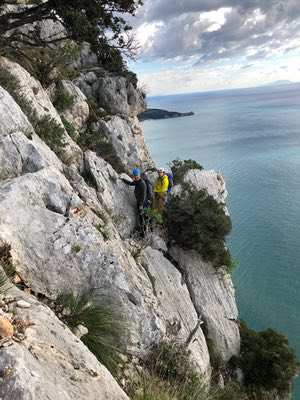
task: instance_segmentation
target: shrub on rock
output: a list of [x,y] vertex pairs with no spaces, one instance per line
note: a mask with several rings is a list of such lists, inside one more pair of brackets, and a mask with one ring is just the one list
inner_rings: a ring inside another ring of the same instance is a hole
[[202,170],[203,168],[200,164],[195,161],[190,159],[186,160],[182,160],[176,159],[177,160],[173,160],[170,164],[170,166],[175,184],[182,183],[185,173],[191,169],[195,169]]
[[223,206],[216,201],[213,197],[208,194],[206,190],[194,190],[187,185],[182,185],[183,187],[179,194],[173,195],[170,201],[166,218],[169,237],[173,240],[181,247],[185,249],[195,250],[200,253],[205,261],[211,261],[217,266],[225,265],[229,266],[231,262],[231,258],[229,253],[224,244],[225,237],[230,233],[232,227],[230,217],[226,215]]
[[295,352],[290,346],[287,338],[281,334],[271,329],[266,330],[261,332],[257,332],[248,328],[243,322],[240,329],[241,337],[241,353],[239,362],[244,374],[244,383],[250,392],[258,390],[259,392],[276,390],[281,397],[289,393],[292,380],[296,375],[299,369],[299,364],[296,357]]
[[110,164],[114,168],[116,172],[120,173],[124,172],[124,168],[120,159],[115,149],[112,144],[107,137],[103,135],[100,131],[88,129],[80,135],[77,141],[78,145],[80,146],[83,151],[89,150],[94,151],[97,155],[101,157]]

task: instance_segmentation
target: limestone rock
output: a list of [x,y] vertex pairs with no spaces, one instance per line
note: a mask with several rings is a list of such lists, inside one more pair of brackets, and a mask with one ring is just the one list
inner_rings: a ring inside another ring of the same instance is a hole
[[25,309],[25,308],[29,308],[31,307],[30,303],[29,303],[24,300],[18,300],[16,304],[17,304],[17,307]]
[[238,312],[235,300],[233,284],[229,275],[223,272],[217,273],[215,269],[211,264],[202,260],[200,255],[193,251],[187,251],[177,248],[172,248],[171,254],[183,270],[185,274],[185,278],[191,294],[194,300],[194,304],[198,312],[202,317],[206,325],[208,338],[212,341],[218,355],[220,355],[222,360],[226,362],[234,355],[238,355],[240,347],[240,338],[237,320],[238,318]]
[[0,349],[0,368],[2,379],[0,387],[0,398],[7,400],[27,400],[31,399],[48,400],[71,400],[75,399],[82,400],[129,400],[125,394],[105,367],[103,367],[78,338],[61,322],[57,318],[51,310],[28,295],[13,289],[14,293],[24,301],[31,303],[31,309],[17,309],[17,318],[35,323],[26,330],[26,338],[21,344],[15,343],[11,346]]
[[51,165],[56,167],[58,170],[62,170],[62,163],[57,157],[39,137],[35,134],[32,135],[31,139],[27,138],[22,132],[16,131],[15,132],[3,137],[0,136],[0,179],[2,180],[19,176],[25,173],[35,172],[43,168]]
[[[182,279],[181,273],[158,251],[148,247],[143,253],[143,260],[142,264],[146,270],[153,287],[153,291],[157,299],[159,305],[159,309],[165,321],[165,337],[171,339],[183,342],[190,340],[189,346],[192,356],[200,371],[204,376],[209,377],[210,373],[210,360],[205,338],[201,328],[196,311],[191,300],[189,292],[186,285]],[[190,339],[189,336],[194,330],[194,334]]]
[[126,118],[118,116],[112,116],[105,120],[100,119],[95,126],[99,133],[105,135],[109,141],[111,143],[123,166],[125,171],[131,171],[135,164],[141,165],[145,169],[152,167],[154,165],[147,148],[144,140],[144,136],[140,134],[139,129],[141,129],[137,118]]
[[211,196],[213,196],[216,201],[225,205],[225,202],[228,194],[226,188],[224,178],[213,170],[202,170],[192,169],[194,170],[189,170],[186,174],[184,178],[184,182],[189,183],[198,190],[206,189]]
[[[64,129],[64,126],[48,95],[39,82],[34,78],[23,68],[19,65],[6,59],[1,56],[0,61],[2,67],[7,69],[18,81],[20,85],[20,95],[24,96],[24,97],[36,113],[38,118],[49,117],[55,121],[59,125]],[[70,164],[71,162],[80,163],[81,161],[82,154],[81,150],[65,131],[65,137],[66,145],[64,153],[64,161]]]
[[[137,242],[132,236],[136,223],[136,202],[132,187],[128,187],[108,162],[89,150],[83,156],[83,172],[79,173],[78,164],[64,165],[33,131],[26,117],[10,96],[0,88],[0,160],[0,238],[11,245],[14,264],[21,280],[32,291],[54,300],[58,294],[71,290],[76,294],[86,289],[96,288],[113,298],[128,322],[128,353],[137,358],[144,358],[152,345],[165,338],[178,340],[188,344],[199,370],[209,379],[211,370],[206,338],[202,330],[201,317],[204,322],[207,337],[212,340],[224,360],[237,353],[239,345],[238,331],[234,320],[237,315],[230,278],[226,276],[218,276],[208,263],[203,263],[199,255],[174,248],[170,250],[177,264],[166,257],[167,247],[159,232],[154,232],[144,241]],[[34,321],[36,326],[28,328],[28,341],[0,350],[0,369],[12,365],[12,373],[0,387],[0,398],[25,400],[36,397],[42,399],[74,399],[126,399],[107,372],[102,369],[73,334],[60,323],[49,309],[24,293],[18,297],[32,305],[27,309],[16,309],[19,314]],[[99,118],[95,126],[109,139],[127,172],[138,162],[144,168],[154,164],[147,150],[136,114],[145,106],[134,81],[104,73],[98,66],[83,73],[76,84],[88,97],[92,97],[107,114],[106,118]],[[61,124],[59,116],[42,86],[17,64],[4,61],[7,68],[21,81],[23,94],[31,102],[38,115],[49,115]],[[191,171],[183,178],[198,188],[205,188],[221,203],[225,203],[226,191],[223,180],[215,172]],[[69,91],[75,93],[79,111],[69,110],[68,121],[83,127],[87,116],[86,100],[72,83],[64,82]],[[90,50],[86,49],[86,59],[79,62],[92,62]],[[75,156],[78,149],[75,144],[69,154]],[[87,366],[74,369],[73,364],[82,365]],[[182,276],[178,268],[186,273]]]
[[77,86],[75,86],[72,82],[64,80],[60,84],[58,90],[62,90],[64,93],[72,97],[73,101],[72,105],[67,110],[63,111],[61,115],[78,131],[82,129],[87,120],[89,116],[89,106],[86,97]]
[[[170,251],[172,256],[184,272],[186,281],[188,287],[199,315],[201,315],[206,324],[207,336],[212,342],[218,354],[225,363],[234,355],[238,355],[240,346],[240,337],[237,323],[238,315],[233,286],[230,275],[221,270],[218,273],[211,263],[203,261],[200,254],[193,251],[185,251],[177,247],[173,247]],[[225,212],[228,212],[225,206],[225,201],[227,194],[224,179],[214,171],[194,170],[189,170],[183,180],[198,190],[204,189],[220,203],[224,205]],[[178,185],[174,187],[174,195],[180,193],[181,187]]]
[[100,76],[95,73],[92,75],[89,71],[87,75],[82,74],[75,82],[86,95],[88,97],[94,97],[100,107],[102,107],[110,114],[119,114],[127,116],[136,117],[138,114],[146,109],[145,101],[140,91],[135,87],[135,83],[129,77],[113,76],[102,72]]
[[81,325],[79,325],[75,328],[73,332],[77,338],[78,337],[79,339],[83,336],[87,335],[89,331],[88,330],[86,327],[80,324]]
[[35,172],[42,168],[50,165],[55,166],[58,170],[62,170],[62,163],[43,141],[35,134],[32,127],[27,118],[9,93],[0,87],[0,112],[1,116],[0,133],[0,179],[6,179],[17,176],[29,172]]
[[0,137],[6,136],[16,131],[20,131],[28,135],[32,134],[33,130],[32,126],[18,105],[14,100],[9,93],[0,86],[0,113],[1,117],[0,132]]
[[112,217],[121,235],[122,236],[127,237],[132,231],[136,225],[137,220],[136,207],[136,202],[133,191],[133,188],[129,187],[119,179],[118,175],[109,164],[102,159],[96,156],[96,154],[88,150],[84,155],[85,167],[94,179],[97,192],[97,196],[104,208]]
[[[186,342],[192,328],[197,324],[197,317],[186,288],[181,289],[181,278],[179,272],[158,252],[148,250],[146,256],[150,261],[149,271],[137,263],[125,246],[118,234],[108,240],[94,227],[88,214],[72,214],[68,211],[74,208],[80,209],[84,206],[62,174],[49,166],[37,172],[19,177],[4,183],[0,186],[0,212],[2,216],[0,223],[0,237],[10,243],[14,252],[14,260],[19,274],[24,282],[35,292],[43,294],[50,298],[55,298],[58,294],[70,290],[76,293],[85,289],[96,287],[113,297],[130,323],[128,343],[128,351],[140,357],[144,357],[150,346],[165,336],[173,335]],[[118,211],[121,203],[128,208],[128,200],[121,199],[127,189],[134,202],[134,196],[126,186],[119,182],[115,172],[99,159],[100,164],[95,163],[93,167],[98,181],[98,193],[103,189],[101,201],[109,203],[116,200],[120,188]],[[203,334],[199,331],[190,345],[193,350],[193,355],[202,371],[209,375],[209,358]],[[173,301],[170,293],[181,293],[176,298],[181,301],[182,306]],[[156,289],[154,289],[151,275],[158,276]],[[74,245],[80,246],[80,252],[76,253],[71,250]],[[124,224],[124,228],[130,221],[127,213],[128,222]],[[111,193],[105,193],[110,187]],[[118,182],[113,182],[114,175]],[[183,310],[178,313],[177,308]]]
[[88,70],[98,66],[98,59],[95,53],[92,52],[90,44],[86,42],[84,42],[81,47],[79,56],[77,60],[73,63],[74,68],[77,70],[81,70],[85,69]]

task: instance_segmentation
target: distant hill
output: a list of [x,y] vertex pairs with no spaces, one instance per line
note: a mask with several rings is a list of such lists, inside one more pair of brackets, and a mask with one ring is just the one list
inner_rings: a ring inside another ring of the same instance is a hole
[[191,116],[195,114],[192,112],[183,113],[170,111],[159,109],[147,109],[147,110],[139,114],[138,117],[140,121],[143,121],[151,119],[161,119],[176,118],[180,117]]
[[276,81],[262,85],[265,86],[280,86],[293,84],[294,82],[287,80],[280,80]]

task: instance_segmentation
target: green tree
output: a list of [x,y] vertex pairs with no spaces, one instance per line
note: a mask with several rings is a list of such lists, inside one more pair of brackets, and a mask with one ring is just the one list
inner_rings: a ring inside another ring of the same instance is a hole
[[290,346],[287,338],[281,334],[271,329],[260,332],[256,332],[248,328],[243,322],[240,329],[241,337],[241,353],[239,362],[244,374],[245,386],[252,390],[265,390],[269,391],[276,389],[279,394],[284,394],[289,392],[292,380],[296,375],[299,369],[299,364],[296,357],[295,352]]
[[[32,0],[33,5],[10,11],[4,4],[0,6],[0,51],[19,51],[25,47],[43,47],[55,44],[70,39],[77,43],[88,42],[92,45],[92,49],[97,55],[103,66],[113,65],[116,69],[124,68],[121,52],[131,53],[133,46],[132,38],[126,39],[126,34],[131,28],[122,16],[124,14],[134,15],[138,6],[142,4],[142,0],[47,0],[42,2],[38,0]],[[65,30],[64,34],[54,37],[42,38],[40,26],[36,23],[48,20],[60,22]]]

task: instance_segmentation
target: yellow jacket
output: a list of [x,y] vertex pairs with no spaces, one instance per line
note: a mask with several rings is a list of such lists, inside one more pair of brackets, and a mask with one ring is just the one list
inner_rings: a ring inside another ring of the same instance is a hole
[[160,177],[159,176],[155,182],[154,188],[154,192],[159,193],[167,193],[168,188],[169,184],[169,180],[167,176],[168,175],[163,175],[165,176]]

